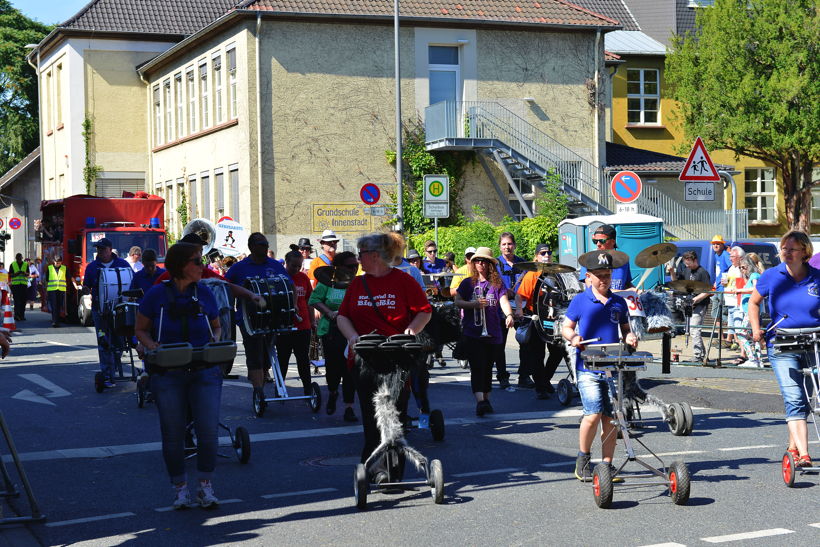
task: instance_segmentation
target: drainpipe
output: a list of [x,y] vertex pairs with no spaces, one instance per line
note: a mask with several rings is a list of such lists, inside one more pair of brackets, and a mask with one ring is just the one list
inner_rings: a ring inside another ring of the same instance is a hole
[[[258,116],[257,117],[257,163],[258,191],[259,225],[259,231],[263,233],[265,229],[264,218],[263,192],[262,191],[263,184],[262,159],[262,132],[261,125],[262,121],[261,108],[261,61],[260,48],[261,42],[260,38],[261,28],[261,13],[258,13],[256,24],[255,49],[256,95]],[[275,253],[277,250],[276,239],[274,237],[273,248]]]
[[597,170],[596,177],[600,182],[601,167],[600,162],[599,135],[600,135],[598,103],[600,92],[599,70],[600,56],[599,52],[601,48],[601,32],[599,28],[596,32],[594,62],[594,92],[593,137],[594,141],[593,152],[593,162]]
[[[146,191],[150,194],[152,194],[155,187],[153,180],[153,163],[152,140],[152,135],[151,122],[149,125],[147,133],[148,171],[146,179],[146,183],[147,187]],[[149,120],[153,120],[154,118],[151,108],[151,98],[152,100],[150,83],[145,79],[142,72],[138,71],[139,78],[146,85],[146,104]]]

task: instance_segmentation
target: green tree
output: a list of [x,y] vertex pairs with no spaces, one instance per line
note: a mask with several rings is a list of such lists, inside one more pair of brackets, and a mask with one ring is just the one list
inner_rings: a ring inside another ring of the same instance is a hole
[[50,31],[50,27],[28,18],[11,6],[8,0],[0,0],[0,136],[0,174],[5,173],[38,146],[38,118],[37,79],[36,74],[25,58],[28,52],[24,45],[40,42]]
[[812,166],[820,161],[820,75],[818,71],[818,49],[820,45],[820,21],[817,10],[818,0],[716,0],[714,7],[699,10],[697,17],[698,30],[694,35],[677,37],[666,61],[666,76],[674,98],[679,102],[681,119],[688,138],[700,135],[712,149],[729,149],[737,154],[759,159],[775,165],[782,175],[787,221],[791,227],[807,231],[810,227],[811,187],[820,182],[812,179]]

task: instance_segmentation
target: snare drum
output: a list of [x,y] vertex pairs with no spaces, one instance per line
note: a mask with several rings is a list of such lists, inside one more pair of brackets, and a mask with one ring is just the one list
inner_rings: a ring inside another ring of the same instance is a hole
[[776,352],[785,353],[794,353],[814,351],[815,345],[820,346],[820,328],[786,328],[776,330],[776,335],[772,343],[773,347]]
[[275,275],[268,278],[254,277],[246,279],[244,283],[245,288],[264,299],[266,304],[264,309],[260,308],[249,302],[245,301],[242,306],[245,331],[252,336],[286,332],[291,332],[295,330],[294,323],[297,312],[296,305],[296,296],[292,280],[287,275]]
[[134,331],[136,320],[136,316],[139,304],[135,302],[119,302],[113,306],[113,321],[114,333],[119,336],[130,337],[134,335]]
[[219,312],[219,316],[221,329],[221,340],[231,340],[231,310],[233,306],[233,300],[228,290],[228,286],[227,282],[217,278],[209,278],[199,281],[206,285],[212,293],[214,295]]
[[101,268],[98,271],[98,301],[100,310],[104,310],[108,307],[112,309],[115,305],[121,301],[121,293],[129,289],[133,278],[133,271],[131,268],[117,267]]
[[556,342],[562,340],[561,330],[566,312],[570,302],[576,296],[584,291],[584,287],[577,277],[577,273],[561,273],[557,274],[542,275],[536,284],[532,300],[534,312],[540,320],[535,323],[540,336],[547,342]]

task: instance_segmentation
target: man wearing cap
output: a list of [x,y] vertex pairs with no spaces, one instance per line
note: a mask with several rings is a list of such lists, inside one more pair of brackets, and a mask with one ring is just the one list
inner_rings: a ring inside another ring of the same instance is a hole
[[321,247],[322,251],[318,256],[311,261],[307,274],[314,286],[316,285],[316,280],[313,272],[319,267],[332,265],[332,261],[335,256],[339,239],[333,230],[328,229],[323,231],[319,239],[319,243]]
[[129,263],[115,254],[112,249],[113,245],[110,239],[103,237],[94,244],[96,251],[96,258],[86,266],[83,282],[83,294],[92,294],[92,316],[97,340],[101,371],[103,375],[105,387],[114,387],[114,370],[120,366],[121,353],[110,348],[103,326],[102,312],[100,307],[99,286],[99,273],[102,268],[127,268],[130,273],[132,268]]
[[630,346],[637,347],[637,337],[630,331],[628,306],[625,300],[611,291],[611,279],[616,270],[629,262],[628,256],[620,251],[599,249],[579,256],[579,262],[586,270],[585,278],[587,289],[571,300],[562,329],[562,335],[576,350],[576,379],[583,406],[584,415],[579,430],[579,451],[576,462],[575,475],[579,480],[588,481],[592,476],[590,468],[591,448],[599,422],[602,428],[601,436],[603,461],[611,465],[616,441],[615,427],[610,419],[601,420],[602,416],[613,417],[613,403],[614,383],[602,373],[590,370],[585,367],[581,352],[585,349],[584,340],[599,338],[601,344],[617,344],[621,338]]
[[[604,223],[595,230],[592,237],[592,241],[596,246],[598,250],[612,250],[617,249],[616,238],[616,231],[614,227]],[[632,287],[632,277],[628,260],[626,263],[613,270],[611,276],[611,289],[616,291],[620,290],[624,290]],[[583,264],[579,272],[579,277],[582,282],[585,282],[586,276],[586,269]]]
[[469,277],[469,265],[473,256],[476,252],[476,248],[471,246],[466,249],[464,253],[465,263],[463,266],[458,267],[455,271],[449,287],[449,293],[444,295],[449,297],[454,296],[460,284],[464,279],[465,277]]
[[[732,265],[731,259],[726,249],[726,243],[721,235],[715,235],[711,241],[711,249],[714,256],[715,272],[714,270],[715,282],[714,284],[716,292],[712,298],[712,304],[711,315],[719,325],[727,316],[727,310],[719,305],[724,299],[724,286],[722,283],[723,274],[728,272]],[[723,309],[723,317],[718,316],[721,309]]]

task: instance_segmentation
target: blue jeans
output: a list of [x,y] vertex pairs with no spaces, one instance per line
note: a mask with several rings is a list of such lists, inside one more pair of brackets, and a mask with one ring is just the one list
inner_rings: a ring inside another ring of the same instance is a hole
[[110,345],[113,341],[105,334],[102,313],[92,309],[92,317],[97,338],[99,359],[101,372],[106,380],[113,380],[115,377],[115,371],[121,369],[121,352],[110,349]]
[[781,353],[769,348],[768,352],[769,360],[779,385],[784,401],[786,420],[806,420],[810,409],[803,386],[806,379],[801,370],[814,361],[814,356],[804,352],[786,353]]
[[614,378],[609,378],[605,375],[586,371],[577,371],[577,385],[582,403],[584,415],[603,414],[609,417],[613,417],[613,399],[616,393],[615,390]]
[[162,451],[167,471],[173,484],[186,483],[185,468],[185,445],[186,427],[189,420],[189,408],[193,418],[197,442],[197,468],[200,479],[210,479],[215,467],[217,457],[219,413],[223,374],[219,365],[193,371],[173,370],[150,375],[151,390],[154,395],[159,414],[162,442]]

